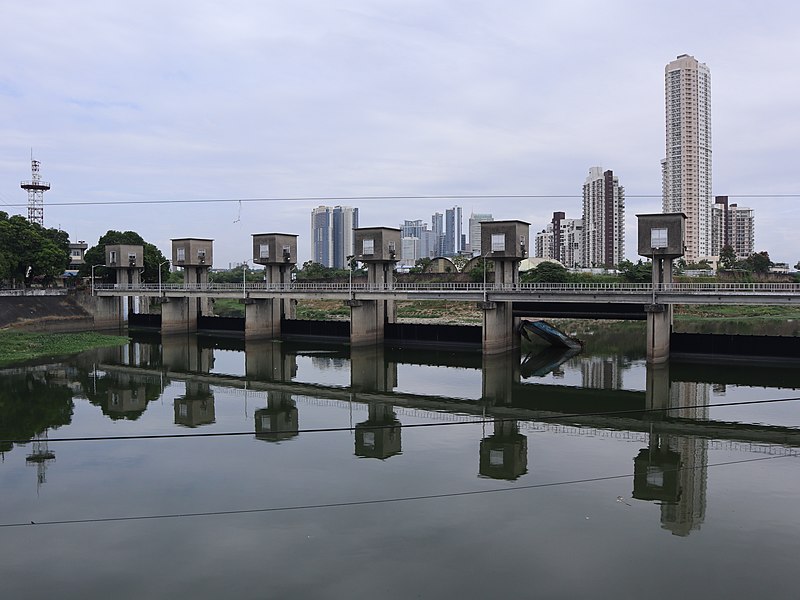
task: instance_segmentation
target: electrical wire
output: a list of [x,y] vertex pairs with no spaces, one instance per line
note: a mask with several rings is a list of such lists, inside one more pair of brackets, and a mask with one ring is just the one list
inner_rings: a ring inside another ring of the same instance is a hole
[[[158,199],[153,200],[85,201],[47,202],[46,207],[63,206],[105,206],[179,204],[237,203],[292,202],[370,201],[405,200],[469,200],[492,199],[582,199],[582,195],[570,194],[444,194],[442,195],[378,195],[356,196],[315,196],[281,197],[228,198]],[[759,198],[800,198],[800,193],[783,194],[727,194],[728,198],[754,199]],[[662,194],[624,194],[627,199],[649,199],[662,198]],[[11,207],[26,207],[28,202],[7,204]]]
[[[398,497],[313,504],[226,510],[112,517],[102,517],[40,521],[0,523],[0,529],[30,526],[85,524],[203,517],[285,512],[376,505],[427,500],[446,499],[518,491],[557,487],[632,478],[636,474],[622,474],[570,480],[523,485],[519,486],[434,494],[428,494]],[[787,457],[785,456],[768,456],[695,466],[690,468],[680,467],[673,469],[665,469],[664,473],[688,471],[714,467],[734,465]]]
[[[531,419],[505,417],[501,418],[479,419],[468,421],[418,423],[401,424],[403,423],[370,426],[370,429],[403,429],[437,427],[461,425],[489,424],[498,422],[521,421],[535,421],[539,422],[584,417],[620,416],[630,414],[657,413],[669,411],[681,411],[698,409],[770,404],[800,401],[800,397],[769,399],[711,404],[690,405],[679,407],[631,409],[612,411],[602,411],[583,413],[568,413],[551,416],[541,416]],[[246,436],[253,436],[258,432],[250,431],[216,432],[149,434],[106,436],[92,436],[48,438],[48,442],[82,442],[200,438],[212,438]],[[268,435],[346,432],[355,431],[355,427],[334,427],[291,430],[269,431]],[[33,440],[0,440],[0,443],[27,444]]]

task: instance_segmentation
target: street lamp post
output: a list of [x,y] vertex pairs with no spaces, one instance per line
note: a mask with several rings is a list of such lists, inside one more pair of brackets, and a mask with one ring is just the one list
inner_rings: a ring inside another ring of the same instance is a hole
[[170,261],[169,259],[162,262],[158,265],[158,286],[159,296],[163,295],[162,294],[162,273],[161,268],[164,264],[168,264]]
[[491,251],[487,251],[483,256],[483,302],[486,303],[487,301],[487,264],[486,259],[490,252]]
[[105,265],[96,264],[91,266],[91,291],[93,297],[95,294],[95,268],[99,266],[103,266]]
[[350,300],[353,300],[353,289],[352,285],[353,271],[353,261],[354,257],[355,256],[351,255],[347,257],[349,269],[349,292]]
[[243,280],[242,278],[243,284],[243,298],[246,298],[246,273],[248,268],[247,264],[250,260],[251,259],[246,259],[242,264]]

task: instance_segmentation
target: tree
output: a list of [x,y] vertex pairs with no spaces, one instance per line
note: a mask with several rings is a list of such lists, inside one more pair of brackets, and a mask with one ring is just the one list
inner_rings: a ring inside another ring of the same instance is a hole
[[411,273],[423,273],[427,267],[431,262],[432,259],[428,257],[418,258],[415,262],[415,266],[408,271]]
[[652,281],[652,263],[649,262],[645,263],[640,259],[635,264],[628,260],[621,261],[617,267],[624,281],[634,283],[648,283]]
[[570,279],[570,275],[566,268],[560,264],[548,261],[540,263],[537,267],[524,273],[521,278],[521,282],[526,283],[567,283]]
[[722,270],[731,270],[737,267],[737,258],[734,250],[730,244],[725,244],[721,250],[719,260],[719,265]]
[[156,246],[145,241],[138,233],[131,231],[121,231],[109,230],[98,240],[98,244],[88,249],[84,255],[84,262],[79,271],[79,275],[85,277],[90,276],[93,266],[98,266],[95,270],[95,277],[110,283],[115,271],[104,267],[105,261],[105,246],[118,244],[127,245],[143,245],[143,269],[141,277],[142,282],[154,283],[158,281],[159,264],[161,268],[162,281],[167,279],[169,275],[169,265],[166,258]]
[[312,261],[307,261],[303,263],[302,268],[297,271],[297,279],[322,279],[345,278],[349,277],[349,270],[345,269],[337,269],[325,266],[319,263]]
[[760,252],[751,254],[744,262],[746,269],[754,273],[761,274],[767,274],[774,263],[770,259],[769,255],[767,251],[762,251]]
[[57,229],[46,229],[35,223],[31,223],[19,214],[9,217],[7,213],[0,211],[0,280],[23,283],[35,279],[45,284],[49,284],[62,274],[69,264],[69,243],[67,234]]

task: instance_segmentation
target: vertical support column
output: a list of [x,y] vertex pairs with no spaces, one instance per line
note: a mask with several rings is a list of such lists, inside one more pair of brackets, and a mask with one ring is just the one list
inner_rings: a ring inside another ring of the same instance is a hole
[[280,337],[281,331],[281,306],[282,300],[278,298],[266,299],[256,299],[248,298],[243,301],[245,305],[245,340],[262,338],[271,339]]
[[371,300],[349,300],[345,303],[351,308],[350,331],[350,340],[351,346],[360,346],[372,344],[382,344],[384,337],[384,312],[383,301]]
[[506,352],[515,348],[517,344],[515,340],[516,336],[514,330],[512,304],[508,302],[482,302],[477,305],[483,310],[482,344],[483,354],[496,354]]
[[655,300],[652,304],[645,306],[645,311],[647,315],[647,362],[651,364],[659,364],[668,360],[670,352],[670,336],[672,328],[673,310],[671,305],[661,304],[655,301],[657,292],[664,285],[672,282],[672,258],[659,256],[654,254],[652,258],[652,284],[654,288],[653,296]]
[[186,298],[164,297],[162,304],[161,334],[188,333],[197,331],[197,321],[196,298]]

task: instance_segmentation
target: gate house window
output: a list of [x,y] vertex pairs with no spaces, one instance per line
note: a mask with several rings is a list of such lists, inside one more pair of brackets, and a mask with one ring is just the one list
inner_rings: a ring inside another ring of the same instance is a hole
[[501,252],[505,251],[505,234],[492,234],[491,239],[491,248],[492,252]]
[[374,255],[374,239],[363,239],[362,255]]
[[177,248],[177,258],[176,260],[181,262],[185,261],[185,248],[181,247]]
[[666,228],[651,228],[651,248],[667,248],[668,244],[668,237]]
[[109,254],[109,264],[116,264],[117,260],[117,255],[116,251],[110,251]]
[[260,255],[259,253],[260,258],[264,259],[268,259],[269,257],[269,246],[266,244],[261,244],[260,247]]

